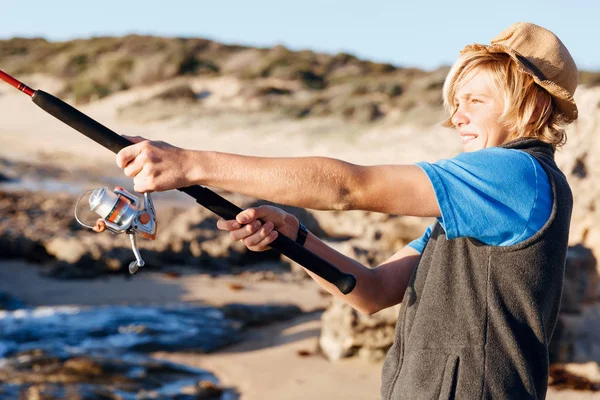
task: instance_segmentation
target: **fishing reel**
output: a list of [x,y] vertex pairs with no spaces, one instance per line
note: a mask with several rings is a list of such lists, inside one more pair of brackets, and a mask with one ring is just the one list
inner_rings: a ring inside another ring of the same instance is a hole
[[[76,220],[79,224],[96,232],[102,232],[107,229],[114,234],[126,233],[129,237],[136,260],[129,264],[129,274],[134,274],[146,264],[141,257],[136,241],[136,234],[153,241],[156,237],[157,226],[156,215],[150,194],[144,193],[142,200],[120,187],[116,187],[114,192],[104,187],[86,191],[77,201],[74,212]],[[100,216],[94,227],[81,222],[77,214],[77,209],[82,198],[90,191],[89,204],[90,209]]]

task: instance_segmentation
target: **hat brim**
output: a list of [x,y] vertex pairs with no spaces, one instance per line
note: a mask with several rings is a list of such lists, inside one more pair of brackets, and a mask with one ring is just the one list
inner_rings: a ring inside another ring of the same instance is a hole
[[562,113],[567,122],[575,121],[578,117],[578,110],[572,95],[565,89],[551,81],[543,78],[539,76],[539,72],[533,70],[532,67],[527,65],[525,57],[512,49],[506,46],[498,44],[489,45],[477,44],[473,44],[465,47],[461,52],[461,54],[471,51],[484,50],[493,53],[507,53],[515,62],[519,70],[531,76],[537,84],[549,92],[554,99],[558,108]]

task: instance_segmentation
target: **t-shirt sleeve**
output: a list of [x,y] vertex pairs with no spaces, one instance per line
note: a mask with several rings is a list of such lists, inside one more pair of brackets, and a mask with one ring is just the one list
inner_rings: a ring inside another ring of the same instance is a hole
[[428,241],[435,223],[434,223],[429,226],[426,229],[423,235],[419,238],[414,240],[406,245],[416,250],[417,252],[422,253]]
[[433,163],[421,162],[416,164],[426,173],[432,184],[442,216],[438,220],[446,232],[447,239],[462,237],[471,237],[489,245],[506,246],[516,244],[532,236],[542,227],[549,218],[552,206],[551,188],[546,173],[534,157],[523,151],[495,147],[467,153],[462,153],[451,159],[446,159]]

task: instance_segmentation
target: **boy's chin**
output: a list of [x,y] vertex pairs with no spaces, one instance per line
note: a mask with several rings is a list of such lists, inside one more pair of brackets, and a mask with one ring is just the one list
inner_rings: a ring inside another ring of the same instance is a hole
[[475,140],[468,143],[462,145],[462,148],[463,152],[472,152],[477,151],[482,149],[482,146],[477,142],[479,141]]

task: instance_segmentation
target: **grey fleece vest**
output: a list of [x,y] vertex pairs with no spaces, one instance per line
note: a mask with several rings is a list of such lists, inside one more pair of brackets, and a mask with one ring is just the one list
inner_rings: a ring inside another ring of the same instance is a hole
[[548,379],[548,347],[557,320],[561,297],[572,205],[572,194],[565,177],[555,164],[553,147],[535,139],[517,139],[499,147],[523,150],[537,159],[548,175],[552,189],[553,205],[549,220],[534,236],[513,246],[489,246],[474,239],[465,237],[448,240],[442,227],[437,223],[423,252],[403,298],[403,305],[396,328],[395,342],[389,351],[383,367],[382,380],[382,399],[544,399],[546,394]]

